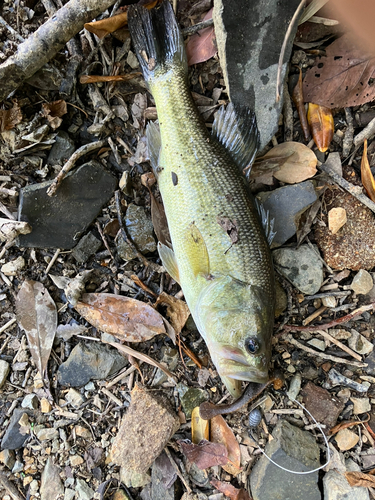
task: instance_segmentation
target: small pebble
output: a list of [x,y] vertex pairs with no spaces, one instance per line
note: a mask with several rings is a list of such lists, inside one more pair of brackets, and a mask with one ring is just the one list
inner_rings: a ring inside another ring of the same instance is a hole
[[84,403],[84,399],[82,395],[76,390],[72,388],[70,388],[65,397],[67,402],[71,404],[73,407],[78,408]]
[[22,471],[24,467],[24,465],[21,461],[17,460],[16,461],[12,469],[12,473],[15,474]]
[[364,354],[368,354],[373,351],[374,345],[370,342],[362,335],[358,332],[356,330],[352,329],[351,331],[351,335],[348,341],[349,347],[358,353],[364,355]]
[[33,394],[30,394],[26,395],[21,404],[21,407],[33,410],[33,409],[37,409],[38,405],[38,399],[36,395],[32,393]]
[[353,403],[354,404],[353,413],[356,415],[358,415],[372,411],[371,410],[371,405],[369,399],[370,398],[359,398],[351,397],[350,399]]
[[336,434],[335,439],[340,450],[342,451],[346,451],[351,449],[357,444],[359,440],[359,436],[352,431],[348,429],[342,429]]
[[301,387],[301,375],[302,374],[298,373],[297,374],[293,376],[290,382],[289,389],[287,392],[288,397],[292,400],[296,399],[300,391]]
[[374,285],[373,280],[369,272],[363,269],[360,269],[354,278],[351,285],[352,290],[357,294],[365,294],[369,293],[373,286]]
[[84,461],[82,457],[78,455],[74,455],[70,457],[70,463],[72,467],[76,466],[81,465]]
[[4,264],[1,268],[1,272],[2,272],[7,276],[16,276],[18,272],[24,268],[26,264],[24,258],[20,256],[16,259],[7,263]]
[[314,339],[309,340],[307,343],[316,348],[322,351],[325,351],[326,346],[325,341],[313,338]]
[[48,413],[50,412],[52,408],[50,403],[49,402],[47,398],[43,397],[40,402],[41,408],[41,412],[44,413]]
[[327,307],[331,308],[336,307],[336,298],[333,296],[322,297],[322,304]]
[[0,388],[3,386],[6,380],[10,370],[10,366],[8,362],[4,360],[0,360]]
[[58,437],[59,433],[57,429],[51,428],[44,428],[44,427],[39,429],[35,431],[36,436],[40,441],[44,441],[51,440]]

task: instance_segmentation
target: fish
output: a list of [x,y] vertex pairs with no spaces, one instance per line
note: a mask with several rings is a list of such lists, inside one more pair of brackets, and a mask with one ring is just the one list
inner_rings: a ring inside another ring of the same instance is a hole
[[222,381],[232,396],[241,396],[243,382],[265,383],[268,379],[274,318],[275,298],[274,272],[267,235],[258,209],[242,173],[253,161],[259,145],[259,135],[254,114],[244,106],[227,105],[217,112],[210,134],[196,107],[189,89],[187,59],[182,36],[170,2],[165,0],[150,11],[139,5],[130,6],[128,12],[128,24],[134,48],[146,83],[156,104],[158,123],[150,122],[146,130],[150,162],[156,177],[163,202],[171,238],[172,248],[159,242],[158,249],[163,265],[172,278],[179,283],[198,330],[206,342],[213,363]]

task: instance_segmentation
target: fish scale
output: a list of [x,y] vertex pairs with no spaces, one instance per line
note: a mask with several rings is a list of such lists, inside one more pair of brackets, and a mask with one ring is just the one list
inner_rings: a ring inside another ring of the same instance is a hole
[[274,317],[274,278],[270,251],[258,214],[240,171],[254,158],[258,137],[252,116],[247,110],[236,110],[232,107],[219,111],[213,126],[216,136],[209,133],[195,105],[188,87],[186,55],[182,38],[170,4],[164,0],[160,6],[150,11],[138,6],[131,6],[128,13],[129,27],[135,50],[146,81],[155,101],[160,131],[154,124],[148,125],[147,134],[150,156],[164,204],[173,250],[159,243],[159,252],[166,269],[181,285],[185,298],[198,329],[205,340],[218,373],[232,395],[241,395],[241,381],[265,382],[268,378],[268,369],[271,352],[271,339]]

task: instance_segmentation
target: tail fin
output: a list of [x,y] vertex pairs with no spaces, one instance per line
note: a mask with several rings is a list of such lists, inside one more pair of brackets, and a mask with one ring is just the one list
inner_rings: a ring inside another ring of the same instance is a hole
[[142,6],[134,5],[130,6],[128,12],[128,24],[135,51],[145,79],[147,83],[154,77],[165,73],[175,64],[181,64],[187,68],[187,60],[183,40],[171,5],[167,0],[163,0],[161,5],[149,11]]

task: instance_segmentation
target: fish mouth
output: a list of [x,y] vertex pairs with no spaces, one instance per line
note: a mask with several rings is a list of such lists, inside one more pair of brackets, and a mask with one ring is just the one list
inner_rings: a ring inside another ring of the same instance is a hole
[[221,377],[222,376],[237,380],[259,383],[266,383],[269,379],[268,370],[263,370],[250,364],[240,349],[230,346],[221,346],[215,352],[217,362],[215,364]]

